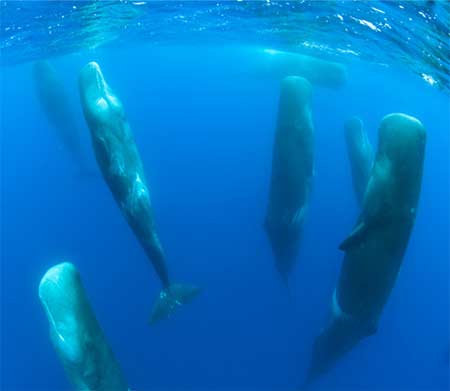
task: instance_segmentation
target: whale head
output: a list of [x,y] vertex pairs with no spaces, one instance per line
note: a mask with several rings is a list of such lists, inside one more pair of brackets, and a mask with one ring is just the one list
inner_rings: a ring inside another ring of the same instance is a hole
[[81,281],[80,275],[74,265],[66,261],[49,269],[42,278],[39,287],[39,297],[43,306],[49,322],[51,340],[69,378],[76,390],[114,391],[127,391],[127,387],[119,366],[110,348],[96,319]]
[[77,306],[76,300],[72,292],[74,286],[79,285],[79,276],[77,271],[73,265],[65,262],[57,265],[48,270],[42,279],[39,286],[39,297],[46,313],[50,326],[50,330],[53,342],[59,354],[63,356],[65,360],[74,364],[81,362],[83,354],[81,347],[78,342],[80,331],[76,320]]
[[384,117],[380,125],[377,158],[378,163],[384,160],[389,161],[392,177],[395,181],[398,193],[404,200],[402,205],[409,205],[414,211],[420,191],[425,151],[426,139],[426,132],[424,127],[420,121],[413,117],[399,113],[394,113]]
[[424,127],[418,119],[408,115],[400,113],[394,113],[385,116],[382,120],[379,131],[379,152],[385,155],[392,162],[401,165],[405,165],[412,162],[423,160],[423,156],[426,139],[426,132]]
[[95,126],[90,126],[91,129],[96,128],[104,122],[112,123],[111,122],[124,117],[124,111],[121,103],[107,83],[100,67],[96,62],[90,62],[81,70],[79,78],[79,89],[81,102],[87,122]]
[[346,142],[351,145],[352,143],[357,142],[363,138],[364,132],[363,127],[363,123],[361,119],[357,117],[351,117],[345,121],[344,127],[345,133]]
[[312,94],[312,87],[309,81],[303,77],[297,76],[287,76],[281,81],[280,104],[280,108],[286,107],[290,111],[294,111],[298,109],[298,107],[302,107],[310,103]]
[[96,321],[91,321],[93,314],[84,292],[79,274],[73,264],[64,262],[49,269],[42,278],[39,287],[39,297],[43,306],[49,322],[51,341],[69,376],[73,382],[82,386],[89,384],[98,384],[97,373],[96,369],[98,360],[95,353],[95,342],[98,334]]

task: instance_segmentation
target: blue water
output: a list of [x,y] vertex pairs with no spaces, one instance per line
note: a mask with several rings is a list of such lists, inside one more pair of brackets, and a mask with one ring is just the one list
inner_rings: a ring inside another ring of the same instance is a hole
[[92,305],[132,390],[292,390],[303,381],[314,339],[326,322],[331,297],[343,256],[337,246],[351,229],[359,212],[352,187],[343,134],[343,121],[354,114],[362,118],[374,146],[381,117],[392,112],[404,112],[421,119],[428,132],[424,175],[418,216],[398,280],[382,316],[377,334],[364,340],[311,389],[352,390],[447,390],[449,386],[449,264],[450,134],[449,97],[400,67],[384,67],[349,60],[349,80],[343,89],[335,91],[315,86],[312,105],[316,148],[314,189],[298,262],[290,281],[292,298],[280,282],[262,225],[267,201],[280,82],[229,71],[235,64],[233,48],[221,50],[212,45],[157,46],[136,45],[130,48],[101,48],[51,59],[68,90],[92,170],[97,171],[78,98],[77,77],[82,66],[93,59],[101,65],[106,78],[123,103],[143,161],[150,188],[156,221],[174,280],[200,285],[203,294],[168,320],[151,327],[147,322],[160,284],[140,246],[126,224],[101,176],[81,179],[73,161],[60,144],[38,104],[31,74],[31,62],[1,68],[1,258],[1,390],[64,390],[71,389],[48,337],[48,323],[38,298],[38,282],[48,268],[66,259],[77,265]]

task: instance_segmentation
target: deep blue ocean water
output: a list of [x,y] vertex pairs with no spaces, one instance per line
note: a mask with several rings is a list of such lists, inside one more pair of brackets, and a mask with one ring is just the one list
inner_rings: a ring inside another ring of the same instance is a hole
[[101,65],[106,78],[122,101],[144,163],[158,229],[173,280],[197,284],[203,289],[200,297],[167,320],[149,327],[148,318],[161,285],[139,244],[125,222],[100,174],[87,178],[78,176],[77,166],[62,146],[39,106],[33,86],[31,61],[1,68],[1,390],[66,390],[71,389],[48,337],[48,323],[38,297],[38,284],[46,269],[66,259],[77,265],[92,305],[132,390],[291,390],[303,382],[314,339],[326,322],[331,297],[344,255],[336,248],[352,227],[358,214],[345,146],[343,123],[351,115],[361,116],[374,146],[381,117],[392,112],[404,112],[420,119],[428,131],[425,166],[418,216],[398,280],[384,311],[377,334],[363,341],[310,389],[341,390],[449,390],[449,275],[450,123],[448,94],[431,86],[400,66],[383,67],[365,62],[347,61],[349,80],[340,91],[314,86],[312,107],[315,132],[315,169],[314,188],[297,265],[290,279],[290,296],[280,281],[263,227],[271,169],[272,145],[279,99],[279,80],[258,78],[247,72],[235,72],[237,57],[243,70],[253,59],[242,60],[242,47],[210,44],[139,45],[90,49],[50,59],[64,81],[83,140],[83,147],[93,173],[98,172],[78,98],[77,77],[82,66],[93,59]]

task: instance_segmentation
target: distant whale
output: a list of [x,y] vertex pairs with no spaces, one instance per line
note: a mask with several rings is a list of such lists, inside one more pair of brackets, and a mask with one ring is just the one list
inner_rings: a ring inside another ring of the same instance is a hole
[[426,139],[426,132],[420,121],[404,114],[390,114],[383,118],[379,131],[378,149],[365,195],[361,213],[352,232],[340,245],[340,249],[346,252],[337,286],[333,295],[331,319],[330,323],[315,341],[306,385],[331,368],[339,358],[349,351],[363,338],[376,332],[383,308],[388,299],[397,277],[415,220],[421,187]]
[[120,368],[97,320],[84,289],[78,272],[73,264],[65,262],[50,268],[43,277],[39,286],[39,297],[47,316],[50,327],[50,337],[53,345],[65,369],[67,376],[77,391],[91,390],[100,391],[127,391],[128,389]]
[[275,77],[281,79],[290,76],[299,76],[304,78],[314,85],[336,89],[340,88],[347,82],[347,68],[342,64],[329,61],[303,54],[269,49],[264,49],[253,52],[253,60],[255,61],[254,74],[267,77]]
[[54,129],[59,139],[63,146],[69,153],[81,170],[81,174],[85,174],[88,172],[84,154],[82,149],[80,129],[77,127],[74,113],[70,105],[68,97],[62,81],[48,61],[41,60],[33,64],[33,75],[35,87],[39,103],[49,122]]
[[276,132],[273,149],[272,164],[272,173],[270,187],[269,199],[264,226],[274,253],[277,268],[282,278],[285,283],[297,257],[300,239],[310,197],[313,175],[314,141],[310,102],[311,98],[311,85],[305,78],[291,76],[284,79],[281,84],[281,88]]
[[358,117],[353,117],[346,121],[344,126],[347,151],[351,168],[353,187],[359,205],[362,205],[364,195],[369,178],[373,162],[373,150],[367,135],[364,129],[362,121]]
[[97,162],[105,180],[125,218],[144,249],[162,283],[163,288],[156,302],[150,321],[152,323],[168,317],[176,308],[188,302],[199,293],[198,287],[171,283],[166,265],[165,256],[155,228],[149,193],[142,164],[130,127],[126,118],[122,104],[106,82],[98,64],[92,61],[82,69],[79,80],[80,94],[84,115],[91,133],[92,143]]

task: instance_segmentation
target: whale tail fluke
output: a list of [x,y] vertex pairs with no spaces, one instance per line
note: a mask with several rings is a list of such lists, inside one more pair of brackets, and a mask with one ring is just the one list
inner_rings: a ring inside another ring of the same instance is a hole
[[160,292],[153,309],[149,323],[153,324],[161,320],[169,318],[179,307],[192,301],[200,292],[200,288],[192,285],[176,284],[171,284],[169,287],[165,288]]

